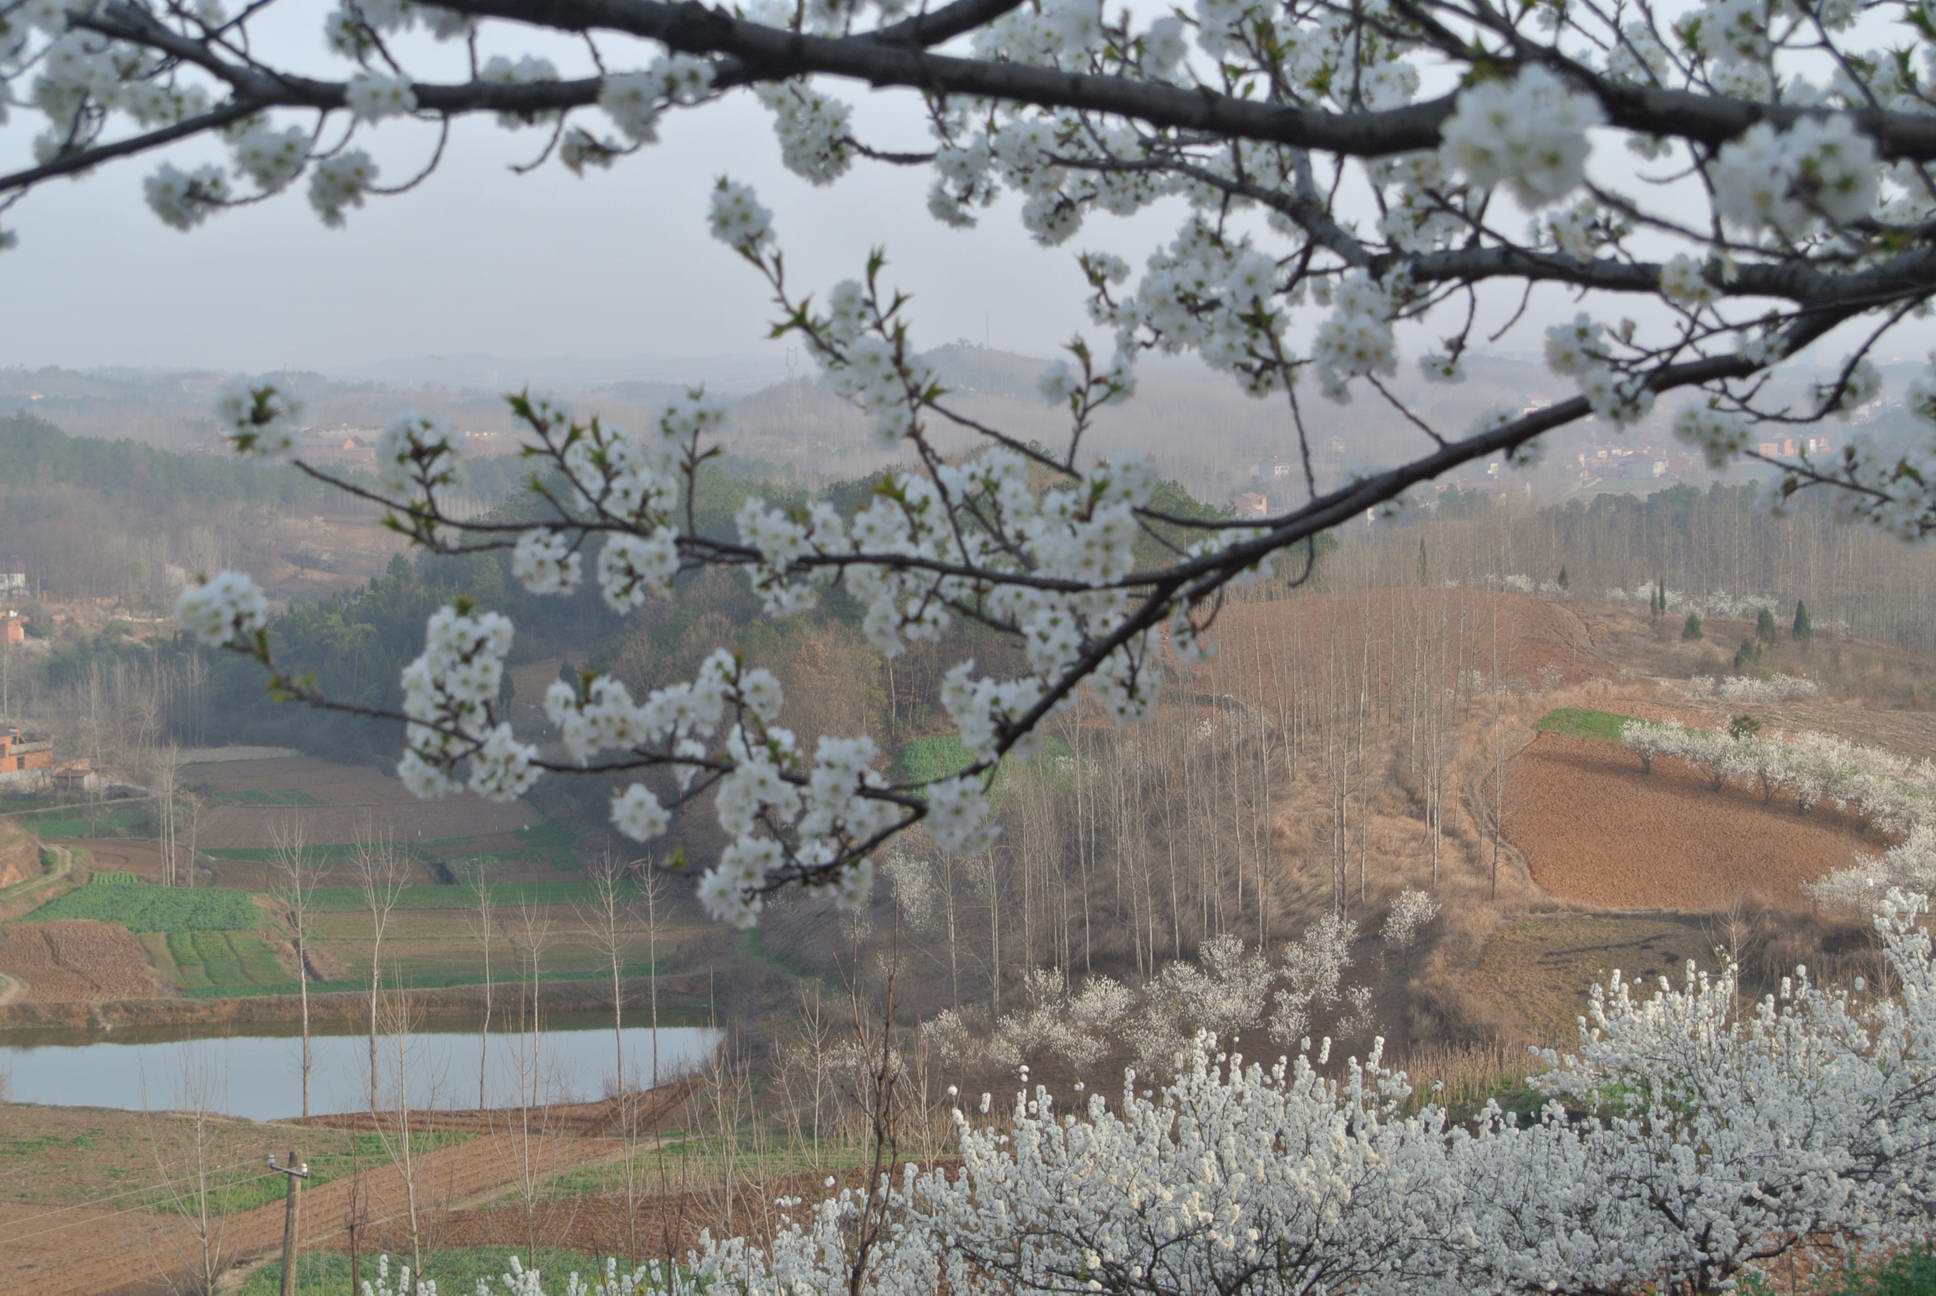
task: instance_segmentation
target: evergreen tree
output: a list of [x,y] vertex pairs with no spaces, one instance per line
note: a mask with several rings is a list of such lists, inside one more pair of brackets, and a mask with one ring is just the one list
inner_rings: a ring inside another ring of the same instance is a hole
[[1756,625],[1755,636],[1757,640],[1763,643],[1772,644],[1776,642],[1778,637],[1778,629],[1771,611],[1763,607],[1759,612]]
[[1804,602],[1798,599],[1791,631],[1791,639],[1803,643],[1812,637],[1812,625]]
[[1418,553],[1418,582],[1422,588],[1428,583],[1427,570],[1427,557],[1425,543],[1421,537]]
[[1759,658],[1759,643],[1753,638],[1748,638],[1743,640],[1738,648],[1733,660],[1733,670],[1739,674]]
[[1690,611],[1685,619],[1681,637],[1683,641],[1693,641],[1703,639],[1702,621],[1698,613]]
[[1559,570],[1557,578],[1557,584],[1561,591],[1567,591],[1569,587],[1569,580],[1566,565],[1563,563]]

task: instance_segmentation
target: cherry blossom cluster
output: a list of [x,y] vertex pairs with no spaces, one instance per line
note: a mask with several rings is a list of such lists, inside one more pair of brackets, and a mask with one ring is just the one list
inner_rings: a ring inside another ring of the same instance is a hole
[[1517,201],[1529,209],[1551,205],[1569,196],[1583,181],[1590,147],[1587,131],[1604,120],[1596,99],[1568,86],[1551,71],[1537,65],[1525,68],[1510,80],[1484,80],[1460,95],[1454,112],[1445,125],[1439,157],[1442,166],[1484,189],[1507,186]]
[[1772,704],[1790,700],[1817,696],[1821,690],[1815,682],[1805,677],[1776,673],[1764,678],[1749,676],[1694,676],[1688,682],[1688,690],[1697,697],[1712,696],[1723,701],[1756,704]]
[[265,630],[268,620],[268,601],[250,577],[240,572],[224,571],[203,583],[186,587],[179,597],[174,612],[175,621],[182,629],[209,646],[224,646],[234,643],[251,643]]
[[[1370,988],[1344,983],[1358,929],[1354,921],[1327,913],[1282,949],[1276,962],[1228,932],[1204,941],[1194,959],[1172,961],[1141,987],[1128,987],[1106,976],[1089,976],[1077,987],[1057,968],[1027,969],[1023,981],[1023,1009],[991,1020],[974,1021],[948,1009],[922,1026],[946,1065],[992,1060],[1006,1067],[1041,1068],[1053,1059],[1082,1071],[1108,1050],[1127,1045],[1145,1074],[1169,1074],[1185,1062],[1193,1038],[1202,1031],[1232,1037],[1263,1029],[1282,1046],[1295,1048],[1310,1035],[1315,1014],[1348,1005],[1337,1017],[1340,1036],[1369,1041],[1376,1028],[1370,1014]],[[1405,892],[1396,900],[1387,920],[1388,942],[1395,949],[1409,947],[1437,914],[1436,902],[1422,892]]]
[[[827,876],[837,902],[850,909],[866,903],[873,891],[872,860],[848,858],[853,846],[878,840],[900,824],[904,808],[877,793],[886,788],[877,747],[870,738],[821,737],[810,758],[778,721],[784,698],[780,685],[771,673],[720,649],[707,658],[691,681],[661,687],[636,703],[622,682],[603,675],[588,675],[576,685],[556,680],[546,693],[545,710],[569,756],[580,768],[609,753],[669,769],[682,800],[702,775],[715,791],[715,817],[731,840],[717,862],[702,873],[697,894],[710,913],[737,926],[756,922],[774,878],[788,864]],[[672,816],[660,794],[640,780],[615,792],[610,808],[613,826],[630,839],[648,843],[666,833]]]
[[1844,116],[1805,120],[1780,133],[1766,123],[1757,124],[1721,148],[1713,169],[1716,214],[1746,230],[1768,230],[1788,238],[1803,236],[1821,225],[1845,226],[1869,216],[1877,201],[1879,160],[1874,144]]
[[[1029,969],[1023,979],[1024,1010],[1000,1017],[987,1044],[976,1052],[985,1059],[1010,1070],[1052,1057],[1062,1060],[1082,1074],[1112,1045],[1119,1029],[1134,1007],[1136,992],[1112,978],[1096,974],[1087,977],[1079,988],[1072,988],[1060,968]],[[956,1060],[965,1060],[965,1043],[956,1047]]]
[[459,766],[468,765],[467,787],[490,800],[510,801],[522,796],[537,778],[537,747],[516,740],[510,724],[497,718],[497,703],[505,683],[504,661],[511,648],[514,627],[503,615],[452,605],[433,613],[427,625],[425,648],[403,671],[403,711],[407,719],[404,754],[397,765],[398,775],[415,796],[435,798],[456,789]]
[[1612,340],[1603,324],[1583,313],[1570,322],[1550,327],[1546,332],[1544,352],[1548,368],[1558,376],[1577,378],[1587,403],[1597,416],[1617,426],[1636,424],[1652,409],[1654,394],[1644,373],[1625,373],[1615,354]]
[[1437,917],[1440,907],[1438,901],[1428,892],[1417,889],[1407,889],[1400,892],[1389,909],[1386,920],[1380,932],[1381,941],[1390,949],[1400,951],[1410,948],[1417,939],[1421,931]]

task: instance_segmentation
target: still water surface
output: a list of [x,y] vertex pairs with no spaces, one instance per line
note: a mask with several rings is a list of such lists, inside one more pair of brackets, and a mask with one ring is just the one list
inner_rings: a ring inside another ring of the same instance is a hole
[[[184,1038],[182,1031],[123,1031],[106,1034],[45,1032],[0,1034],[0,1072],[6,1076],[6,1097],[15,1102],[160,1110],[192,1106],[199,1091],[212,1109],[253,1120],[289,1117],[300,1114],[300,1039],[293,1035],[241,1034]],[[601,1098],[614,1074],[617,1047],[612,1029],[575,1017],[549,1025],[535,1045],[529,1033],[493,1031],[483,1049],[486,1104],[504,1106],[530,1090],[535,1070],[541,1099],[555,1103]],[[480,1041],[476,1027],[415,1032],[405,1042],[403,1056],[411,1107],[476,1107],[479,1095]],[[369,1036],[312,1033],[311,1112],[319,1115],[368,1107]],[[697,1065],[708,1055],[721,1035],[704,1027],[661,1027],[657,1032],[657,1063],[661,1079]],[[628,1086],[649,1080],[653,1061],[653,1030],[625,1028],[622,1045]],[[378,1036],[379,1101],[396,1102],[399,1047],[395,1036]]]

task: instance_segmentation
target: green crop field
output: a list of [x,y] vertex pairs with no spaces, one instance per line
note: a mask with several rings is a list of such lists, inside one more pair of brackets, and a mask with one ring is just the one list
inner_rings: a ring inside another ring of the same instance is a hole
[[152,815],[148,804],[103,806],[91,816],[84,810],[71,808],[33,812],[12,816],[12,822],[28,828],[42,838],[72,838],[117,837],[146,835],[152,831]]
[[1614,742],[1619,741],[1622,729],[1633,721],[1633,717],[1604,711],[1573,708],[1560,708],[1549,712],[1538,721],[1536,727],[1538,731],[1591,740]]
[[[928,781],[950,777],[972,765],[973,758],[956,735],[949,733],[913,739],[901,749],[897,761],[900,777],[909,781]],[[993,794],[998,800],[1006,783],[1018,770],[1031,777],[1055,780],[1058,758],[1070,756],[1070,747],[1062,739],[1051,736],[1043,740],[1037,753],[1026,762],[1006,758],[996,771]]]
[[247,932],[177,931],[166,934],[164,948],[168,961],[174,965],[177,988],[195,998],[270,993],[294,993],[298,987],[293,977],[282,965],[273,950],[260,938]]
[[248,892],[221,887],[187,888],[166,887],[137,880],[111,877],[93,880],[35,910],[20,921],[30,922],[81,919],[118,923],[133,932],[242,931],[255,927],[259,915]]

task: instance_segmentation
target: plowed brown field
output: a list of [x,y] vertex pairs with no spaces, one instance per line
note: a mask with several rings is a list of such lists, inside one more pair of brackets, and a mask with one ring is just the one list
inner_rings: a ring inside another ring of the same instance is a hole
[[86,869],[89,873],[126,872],[151,882],[161,882],[164,874],[163,859],[159,846],[151,840],[94,838],[84,844]]
[[[186,1221],[144,1211],[95,1230],[80,1225],[57,1247],[36,1247],[37,1237],[0,1250],[0,1290],[19,1291],[57,1288],[74,1296],[170,1291],[195,1265],[200,1243]],[[432,1201],[462,1201],[512,1184],[521,1172],[524,1147],[515,1135],[485,1136],[417,1158],[419,1210],[429,1216]],[[345,1232],[355,1181],[345,1176],[303,1193],[303,1248],[332,1246]],[[284,1207],[276,1203],[218,1220],[221,1252],[227,1260],[236,1261],[270,1251],[282,1242]],[[616,1145],[607,1140],[570,1138],[533,1139],[530,1151],[534,1172],[548,1175],[613,1153]],[[403,1176],[393,1166],[368,1173],[364,1217],[375,1228],[407,1218],[408,1204]],[[75,1233],[89,1238],[82,1257],[76,1258]]]
[[68,921],[11,924],[0,929],[0,971],[27,984],[27,992],[36,1002],[74,1002],[151,997],[157,992],[153,973],[136,938],[120,925],[89,921]]
[[1712,911],[1749,899],[1796,908],[1806,904],[1802,883],[1848,865],[1857,853],[1880,850],[1886,844],[1847,817],[1820,811],[1801,816],[1788,804],[1765,805],[1743,789],[1712,790],[1704,776],[1660,762],[1652,775],[1643,774],[1634,758],[1613,744],[1542,734],[1510,763],[1504,821],[1505,836],[1526,859],[1535,882],[1556,899],[1601,907]]

